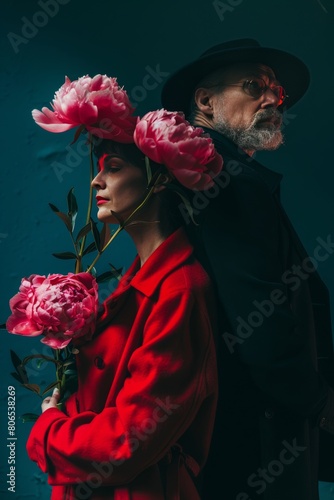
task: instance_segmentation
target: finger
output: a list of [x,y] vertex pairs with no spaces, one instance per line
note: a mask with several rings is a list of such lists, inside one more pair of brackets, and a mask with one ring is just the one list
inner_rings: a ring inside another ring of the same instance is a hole
[[58,388],[55,388],[53,391],[52,396],[49,396],[44,399],[41,406],[42,406],[42,410],[46,409],[50,406],[56,406],[58,402],[60,397],[60,393]]
[[53,400],[58,400],[60,396],[60,393],[58,388],[55,388],[53,391],[52,396],[50,396],[46,397],[43,401],[43,403],[50,403],[52,399]]
[[54,399],[59,400],[60,396],[60,392],[58,388],[56,387],[55,387],[52,394],[52,398],[56,398]]
[[43,410],[44,412],[46,408],[47,409],[49,406],[50,402],[50,398],[45,398],[47,399],[44,399],[41,405],[42,412]]

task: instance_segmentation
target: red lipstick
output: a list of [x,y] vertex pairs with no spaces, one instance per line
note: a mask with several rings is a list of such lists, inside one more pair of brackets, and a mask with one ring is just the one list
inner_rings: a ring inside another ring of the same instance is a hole
[[105,198],[98,196],[96,196],[97,205],[100,205],[108,202],[109,200]]

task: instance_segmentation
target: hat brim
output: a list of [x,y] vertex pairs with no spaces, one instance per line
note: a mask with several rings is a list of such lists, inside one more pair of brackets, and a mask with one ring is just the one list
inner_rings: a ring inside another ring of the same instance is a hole
[[286,91],[289,96],[284,103],[284,109],[289,108],[299,101],[308,89],[310,81],[310,76],[309,71],[305,64],[297,57],[284,51],[276,49],[260,47],[250,47],[240,48],[241,47],[218,52],[202,57],[178,70],[167,80],[162,90],[161,97],[162,106],[167,110],[176,111],[182,111],[187,115],[189,111],[191,101],[194,89],[200,80],[211,73],[229,64],[237,62],[250,62],[263,64],[271,68],[274,72],[276,77]]

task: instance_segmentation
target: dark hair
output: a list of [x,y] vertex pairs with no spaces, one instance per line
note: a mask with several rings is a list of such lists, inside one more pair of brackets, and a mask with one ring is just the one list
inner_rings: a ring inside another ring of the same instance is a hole
[[[181,214],[180,209],[182,202],[179,196],[173,189],[173,185],[186,196],[186,192],[174,178],[168,187],[155,195],[159,197],[161,204],[161,210],[160,217],[163,227],[170,227],[174,230],[184,224],[184,219]],[[98,159],[103,153],[114,153],[121,156],[122,158],[146,172],[145,156],[134,143],[127,144],[123,143],[119,143],[112,140],[102,139],[93,137],[93,151]],[[153,178],[157,173],[165,173],[170,175],[166,167],[151,160],[149,160]]]
[[144,154],[140,151],[134,143],[127,144],[123,143],[119,143],[112,140],[102,139],[93,137],[93,151],[96,157],[99,158],[105,153],[114,153],[121,156],[127,161],[141,168],[145,168],[145,158]]

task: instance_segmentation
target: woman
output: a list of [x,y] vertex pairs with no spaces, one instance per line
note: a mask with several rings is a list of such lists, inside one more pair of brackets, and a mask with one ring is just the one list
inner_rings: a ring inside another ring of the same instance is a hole
[[[213,297],[208,277],[195,258],[182,226],[182,219],[178,210],[180,200],[171,188],[181,186],[175,178],[188,179],[194,185],[210,185],[205,165],[213,159],[215,175],[222,165],[222,161],[212,148],[211,140],[205,139],[210,154],[202,167],[192,171],[183,158],[182,169],[177,168],[178,160],[159,133],[164,128],[172,130],[195,151],[203,147],[200,128],[190,137],[188,123],[178,114],[161,111],[147,114],[136,126],[134,133],[135,144],[124,144],[109,140],[97,140],[95,151],[98,161],[98,172],[92,183],[96,193],[99,221],[123,224],[134,242],[138,255],[112,295],[104,303],[95,334],[90,341],[77,345],[78,391],[69,398],[63,412],[57,406],[60,394],[56,391],[42,402],[42,414],[34,425],[27,443],[28,454],[49,477],[49,483],[53,486],[52,499],[175,500],[195,500],[200,498],[194,481],[204,465],[208,452],[215,414],[217,395],[216,361],[212,331]],[[187,151],[189,165],[195,155]],[[145,155],[160,162],[148,162]],[[176,147],[180,152],[183,146],[180,141]]]

